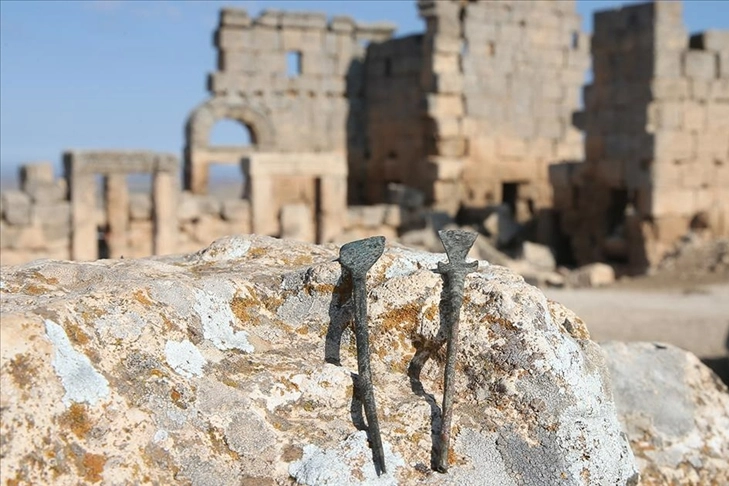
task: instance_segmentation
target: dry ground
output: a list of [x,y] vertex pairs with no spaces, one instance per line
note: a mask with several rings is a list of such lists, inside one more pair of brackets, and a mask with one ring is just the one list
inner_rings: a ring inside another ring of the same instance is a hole
[[723,377],[725,382],[729,382],[729,280],[725,277],[710,276],[705,278],[677,279],[656,276],[621,281],[610,287],[593,289],[546,289],[545,294],[551,299],[562,303],[575,312],[586,322],[593,340],[652,341],[671,343],[692,352],[701,358]]

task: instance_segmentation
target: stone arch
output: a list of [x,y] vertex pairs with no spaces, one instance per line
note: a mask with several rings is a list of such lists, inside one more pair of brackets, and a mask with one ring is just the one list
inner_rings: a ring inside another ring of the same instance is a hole
[[[239,164],[242,158],[253,152],[274,150],[276,146],[276,139],[274,127],[265,111],[245,100],[216,97],[206,101],[194,109],[189,116],[186,125],[186,139],[184,172],[185,188],[199,194],[207,192],[208,170],[211,161],[233,164]],[[247,127],[251,135],[251,146],[227,147],[225,151],[221,151],[210,145],[210,135],[213,127],[219,120],[228,119],[239,122]]]

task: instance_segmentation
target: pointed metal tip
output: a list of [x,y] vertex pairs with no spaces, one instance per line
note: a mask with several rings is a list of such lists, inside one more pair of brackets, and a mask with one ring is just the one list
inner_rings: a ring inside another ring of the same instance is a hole
[[376,236],[351,242],[344,245],[340,249],[340,255],[338,260],[343,267],[355,274],[365,274],[379,258],[383,254],[385,245],[385,236]]
[[472,231],[462,230],[440,230],[438,233],[450,262],[461,262],[465,260],[468,253],[478,237],[478,233]]

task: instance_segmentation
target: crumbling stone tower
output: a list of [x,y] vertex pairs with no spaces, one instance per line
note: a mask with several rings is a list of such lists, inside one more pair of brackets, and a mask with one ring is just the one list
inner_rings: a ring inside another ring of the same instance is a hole
[[377,203],[383,196],[388,182],[402,182],[420,188],[435,208],[454,214],[460,206],[478,207],[507,202],[522,220],[552,205],[552,195],[547,166],[565,160],[581,160],[583,151],[581,134],[571,123],[573,112],[579,108],[581,91],[588,65],[588,37],[580,31],[581,20],[575,11],[574,1],[559,2],[420,0],[417,6],[427,25],[424,35],[392,40],[369,47],[366,68],[368,123],[371,156],[367,168],[368,200]]
[[595,13],[592,45],[594,81],[585,91],[586,160],[583,164],[553,168],[552,179],[555,186],[555,206],[562,211],[562,227],[571,237],[572,250],[578,263],[599,260],[627,263],[635,272],[658,262],[690,228],[703,228],[718,236],[729,234],[729,32],[708,31],[689,37],[682,22],[682,4],[678,2],[655,2]]

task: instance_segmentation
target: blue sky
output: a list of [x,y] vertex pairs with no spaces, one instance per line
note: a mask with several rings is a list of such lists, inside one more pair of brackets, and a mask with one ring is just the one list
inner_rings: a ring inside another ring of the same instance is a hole
[[[267,1],[263,0],[239,1],[78,1],[0,0],[0,168],[5,179],[13,174],[20,163],[37,160],[52,160],[60,173],[60,152],[69,148],[151,149],[182,154],[184,122],[190,110],[207,97],[205,86],[207,72],[214,71],[216,59],[212,39],[220,7],[227,6],[245,7],[253,16],[265,8],[322,11],[330,15],[343,14],[365,21],[387,20],[398,24],[398,35],[423,31],[414,0]],[[690,32],[714,28],[729,29],[729,1],[684,1],[684,19]],[[591,31],[592,12],[633,2],[610,0],[577,0],[578,12],[583,15],[584,30]],[[243,136],[240,128],[220,125],[212,135],[222,144]]]

